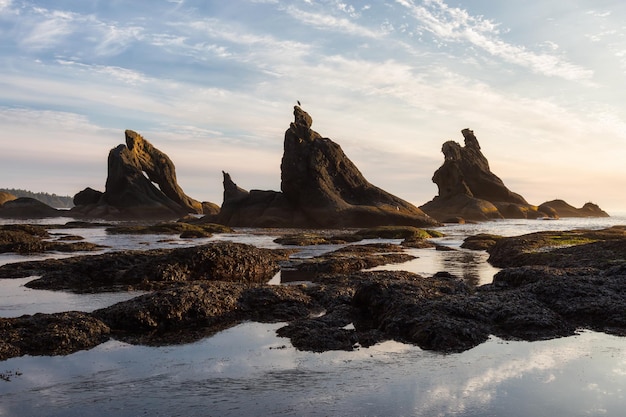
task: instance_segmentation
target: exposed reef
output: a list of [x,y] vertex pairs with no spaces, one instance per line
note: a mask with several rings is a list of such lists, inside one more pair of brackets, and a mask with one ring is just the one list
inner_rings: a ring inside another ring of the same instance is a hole
[[224,200],[220,212],[214,221],[232,226],[320,228],[367,227],[382,225],[410,225],[420,227],[438,223],[413,205],[369,183],[342,150],[338,144],[311,129],[312,117],[298,106],[294,106],[294,121],[284,135],[284,152],[281,164],[281,192],[252,190],[248,191],[236,185],[228,173],[224,173]]
[[[0,360],[26,354],[64,354],[94,346],[111,337],[138,344],[169,344],[193,341],[246,320],[288,323],[277,331],[278,335],[289,338],[297,349],[320,352],[333,349],[352,350],[390,339],[441,352],[457,352],[472,348],[493,335],[506,339],[537,340],[574,335],[581,327],[626,337],[626,226],[600,230],[579,230],[567,232],[544,232],[515,237],[483,236],[467,241],[482,242],[490,253],[492,263],[504,267],[494,278],[493,283],[476,287],[448,273],[441,272],[429,277],[401,271],[358,271],[363,268],[409,259],[398,245],[361,245],[349,246],[313,259],[286,262],[288,253],[283,250],[263,250],[239,244],[223,243],[190,248],[137,252],[128,252],[4,265],[0,269],[3,278],[44,274],[29,286],[77,291],[111,290],[136,286],[153,292],[89,313],[68,312],[0,319]],[[281,265],[307,273],[308,284],[283,286],[265,284]]]
[[0,253],[7,253],[11,252],[15,253],[24,254],[43,253],[51,251],[66,252],[91,251],[100,250],[106,247],[88,242],[82,242],[82,237],[63,234],[50,234],[47,229],[42,226],[22,224],[16,224],[14,225],[0,225]]
[[11,263],[0,266],[0,278],[11,278],[40,276],[25,285],[30,288],[68,291],[80,293],[89,292],[102,292],[126,290],[149,290],[162,287],[175,282],[184,282],[201,280],[247,282],[268,282],[279,270],[278,260],[286,260],[290,251],[261,249],[250,245],[225,242],[218,242],[198,246],[172,249],[134,250],[106,253],[98,255],[86,255],[60,259],[52,259]]
[[448,141],[443,144],[444,163],[434,174],[432,180],[438,187],[438,195],[420,207],[426,213],[442,222],[457,222],[461,219],[476,221],[504,218],[548,218],[571,217],[608,217],[607,213],[601,210],[596,204],[588,203],[580,210],[560,200],[551,201],[538,206],[531,205],[520,195],[508,189],[500,178],[491,172],[488,161],[482,153],[477,139],[471,129],[463,129],[462,133],[464,137],[464,147],[454,141]]

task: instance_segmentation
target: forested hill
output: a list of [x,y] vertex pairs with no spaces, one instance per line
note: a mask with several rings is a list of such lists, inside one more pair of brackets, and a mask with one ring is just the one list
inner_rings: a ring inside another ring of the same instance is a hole
[[73,207],[73,197],[69,196],[59,196],[55,194],[51,194],[43,192],[33,192],[25,190],[18,189],[14,189],[0,188],[0,191],[8,193],[13,195],[17,197],[28,197],[36,199],[52,207],[57,208],[69,208]]

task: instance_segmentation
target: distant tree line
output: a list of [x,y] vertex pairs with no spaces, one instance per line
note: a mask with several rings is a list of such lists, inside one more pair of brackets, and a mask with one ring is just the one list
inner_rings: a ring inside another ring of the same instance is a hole
[[26,190],[16,189],[12,189],[0,188],[0,192],[5,192],[13,195],[17,197],[27,197],[36,199],[52,207],[57,208],[70,208],[74,206],[73,201],[73,197],[69,196],[59,196],[55,194],[51,194],[43,192],[33,192]]

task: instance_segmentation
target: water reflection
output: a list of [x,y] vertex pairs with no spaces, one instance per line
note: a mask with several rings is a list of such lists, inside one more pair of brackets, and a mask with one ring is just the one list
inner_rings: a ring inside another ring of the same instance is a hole
[[171,347],[132,346],[112,340],[94,349],[62,357],[33,357],[13,358],[2,363],[3,369],[22,372],[7,382],[0,381],[0,415],[76,416],[113,414],[118,416],[153,415],[302,415],[306,416],[351,415],[483,416],[488,415],[528,416],[576,416],[595,415],[622,416],[626,384],[625,343],[620,338],[589,332],[573,337],[533,343],[503,341],[495,338],[463,354],[444,355],[427,352],[394,341],[353,352],[329,352],[318,354],[297,351],[284,339],[276,337],[275,330],[282,324],[245,323],[207,339],[187,345]]
[[[461,417],[493,415],[522,416],[623,416],[626,387],[626,339],[585,331],[578,336],[541,342],[506,342],[496,338],[461,354],[441,355],[391,341],[353,352],[328,352],[321,354],[296,351],[287,339],[276,337],[275,331],[281,324],[245,323],[188,345],[161,347],[133,346],[112,340],[91,350],[60,357],[19,357],[0,362],[0,372],[10,376],[10,381],[0,380],[0,416],[95,416],[178,415],[193,416],[286,415],[325,416],[329,415],[440,416],[454,415]],[[478,284],[489,282],[497,270],[486,263],[485,252],[459,250],[464,236],[479,233],[515,235],[548,228],[562,230],[580,227],[605,227],[626,222],[621,218],[547,222],[533,221],[508,221],[448,226],[443,230],[447,235],[436,242],[458,250],[408,249],[419,258],[406,263],[375,268],[409,270],[427,276],[444,270]],[[28,279],[0,280],[0,317],[42,311],[89,310],[116,300],[82,298],[114,295],[80,295],[27,289],[22,286]],[[231,240],[266,247],[277,247],[271,236],[233,234],[193,241],[154,235],[132,237],[109,235],[102,229],[71,230],[94,243],[104,244],[116,249],[171,247],[200,244],[212,240]],[[304,248],[300,256],[314,256],[330,248]],[[19,260],[17,255],[0,255],[0,263]]]
[[482,251],[472,251],[461,249],[443,251],[432,248],[426,249],[407,249],[406,252],[417,258],[407,262],[396,264],[391,264],[375,267],[370,269],[371,271],[386,270],[399,270],[412,272],[427,277],[431,276],[439,272],[448,272],[456,276],[465,280],[470,284],[475,285],[480,285],[492,282],[493,277],[499,270],[486,262],[488,254]]
[[16,279],[0,279],[0,317],[18,317],[25,314],[46,313],[54,313],[74,310],[79,311],[89,312],[112,305],[112,304],[133,298],[144,293],[139,291],[126,291],[111,293],[77,294],[59,291],[39,290],[27,288],[23,285],[38,277],[27,277]]

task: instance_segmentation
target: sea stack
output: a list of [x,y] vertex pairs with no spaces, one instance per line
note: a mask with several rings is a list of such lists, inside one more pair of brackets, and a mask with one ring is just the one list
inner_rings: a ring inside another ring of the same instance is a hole
[[443,144],[444,163],[434,174],[432,180],[438,187],[438,195],[420,207],[426,213],[442,222],[456,222],[460,219],[477,221],[506,218],[552,218],[577,216],[582,217],[609,216],[597,206],[590,203],[581,209],[577,209],[564,202],[557,200],[537,206],[528,203],[524,197],[508,189],[500,178],[491,172],[488,161],[481,151],[480,145],[473,131],[469,129],[463,129],[464,147],[454,141],[448,141]]
[[121,144],[110,151],[108,158],[108,172],[104,193],[100,192],[88,187],[74,196],[75,207],[71,211],[73,215],[90,217],[160,219],[177,218],[186,214],[203,212],[203,205],[185,194],[177,182],[174,164],[170,158],[133,130],[126,130],[125,135],[126,144]]
[[338,144],[311,129],[313,118],[299,106],[294,106],[294,120],[284,134],[284,152],[281,164],[281,192],[253,190],[249,192],[237,186],[228,174],[224,173],[224,202],[217,220],[221,223],[233,226],[336,228],[349,227],[367,227],[383,225],[410,225],[420,227],[434,225],[438,223],[415,206],[369,183],[354,164],[344,153]]

